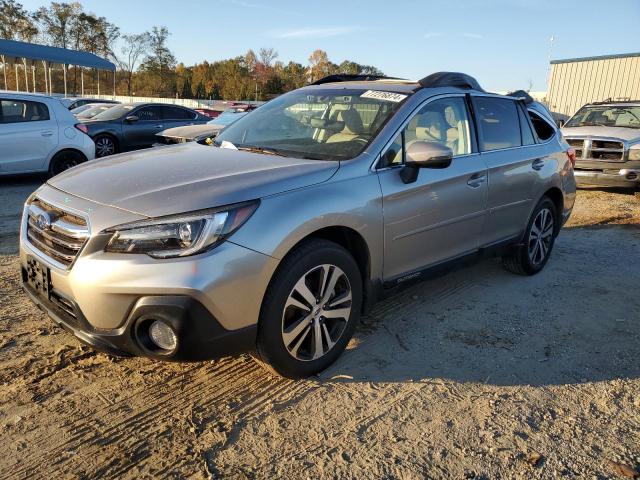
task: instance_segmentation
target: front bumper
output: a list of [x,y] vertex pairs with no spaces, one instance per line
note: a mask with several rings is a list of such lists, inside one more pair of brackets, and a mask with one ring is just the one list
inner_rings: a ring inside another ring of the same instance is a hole
[[574,171],[576,182],[579,186],[595,186],[618,187],[633,188],[640,187],[640,162],[635,161],[623,162],[608,162],[584,160],[579,160],[576,164]]
[[[26,282],[26,271],[23,267],[23,289],[33,302],[61,327],[76,336],[81,342],[107,354],[126,356],[141,356],[170,361],[197,361],[233,355],[253,349],[255,345],[257,326],[255,325],[231,331],[224,329],[220,324],[198,301],[186,296],[146,296],[139,299],[120,328],[108,330],[95,329],[87,320],[75,302],[66,298],[62,307],[59,299],[45,298]],[[153,347],[147,340],[147,328],[152,320],[161,320],[170,325],[176,334],[178,341],[176,349],[169,353]]]
[[[25,282],[30,264],[45,267],[48,287],[44,294],[37,293],[27,281],[25,292],[57,322],[84,342],[106,351],[174,360],[193,360],[226,356],[252,344],[264,294],[278,263],[277,259],[235,244],[230,239],[210,251],[189,257],[161,260],[142,255],[106,253],[103,248],[108,240],[101,232],[110,225],[139,219],[136,215],[66,194],[46,186],[37,192],[38,198],[53,205],[90,217],[91,236],[68,269],[55,263],[30,243],[26,235],[27,221],[23,218],[20,236],[20,261]],[[157,316],[174,327],[181,347],[171,355],[159,355],[142,345],[136,329],[142,313],[150,310],[146,317]]]

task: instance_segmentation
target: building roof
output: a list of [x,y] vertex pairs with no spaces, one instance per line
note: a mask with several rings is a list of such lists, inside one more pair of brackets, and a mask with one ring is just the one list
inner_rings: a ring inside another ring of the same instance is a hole
[[598,56],[584,57],[564,59],[553,60],[549,63],[554,64],[570,63],[577,62],[593,61],[602,60],[617,59],[621,58],[640,57],[640,52],[633,53],[618,54]]
[[0,39],[0,55],[7,57],[24,58],[34,60],[42,60],[54,63],[80,66],[100,69],[105,70],[115,70],[115,64],[92,53],[42,45],[11,40],[4,40]]

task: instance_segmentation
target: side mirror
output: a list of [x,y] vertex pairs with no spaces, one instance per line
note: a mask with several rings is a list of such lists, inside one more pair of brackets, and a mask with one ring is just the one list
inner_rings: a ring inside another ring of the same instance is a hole
[[135,115],[130,115],[125,118],[126,121],[130,123],[137,122],[139,119],[139,117]]
[[453,153],[452,149],[442,144],[422,141],[415,141],[407,148],[405,156],[405,167],[399,172],[404,183],[411,183],[416,181],[418,174],[418,169],[423,168],[431,168],[440,169],[449,167],[453,158]]

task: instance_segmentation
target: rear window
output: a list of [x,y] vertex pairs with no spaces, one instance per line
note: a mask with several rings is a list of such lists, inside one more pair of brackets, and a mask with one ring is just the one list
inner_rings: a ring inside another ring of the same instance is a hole
[[541,141],[545,141],[550,139],[555,133],[555,129],[545,120],[539,115],[532,111],[528,111],[529,115],[534,128],[538,137]]
[[188,110],[178,107],[163,107],[163,118],[173,120],[191,120],[195,119],[196,115],[192,112]]
[[0,100],[0,123],[17,123],[39,121],[45,121],[50,119],[48,107],[44,103],[24,100]]
[[475,97],[476,111],[476,115],[480,132],[480,147],[481,151],[488,151],[513,147],[517,147],[522,145],[521,141],[520,122],[516,105],[514,100],[489,97]]

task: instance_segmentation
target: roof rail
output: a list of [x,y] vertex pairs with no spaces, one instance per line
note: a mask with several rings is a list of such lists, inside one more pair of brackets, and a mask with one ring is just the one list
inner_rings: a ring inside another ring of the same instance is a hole
[[397,80],[401,80],[400,78],[381,75],[353,74],[332,74],[324,77],[309,84],[312,85],[319,85],[327,83],[331,83],[353,81],[370,81],[384,79]]
[[417,82],[424,88],[445,87],[455,87],[480,91],[484,91],[480,86],[476,79],[467,74],[456,72],[438,72],[427,76]]
[[513,91],[506,94],[508,96],[514,97],[524,101],[525,104],[530,104],[534,102],[535,101],[526,91],[522,90],[515,90],[517,91]]

